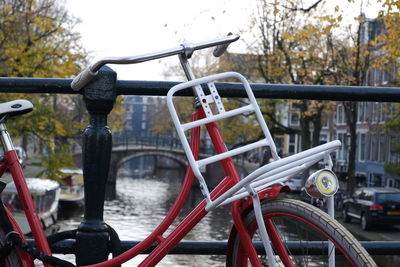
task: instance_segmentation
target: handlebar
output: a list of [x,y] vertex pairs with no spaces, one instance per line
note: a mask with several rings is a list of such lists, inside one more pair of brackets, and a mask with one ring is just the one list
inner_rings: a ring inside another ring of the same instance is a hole
[[[219,57],[225,52],[228,47],[230,43],[223,43],[225,44],[221,44],[217,46],[216,47],[213,52],[213,54],[215,57]],[[231,36],[232,34],[230,31],[227,36]]]
[[190,58],[194,51],[206,48],[217,46],[214,52],[214,56],[218,57],[225,51],[229,44],[239,39],[241,37],[238,35],[232,35],[230,32],[227,36],[203,42],[192,44],[190,43],[182,44],[178,47],[170,49],[136,56],[126,57],[107,57],[99,60],[91,65],[74,78],[71,84],[71,88],[76,91],[78,91],[88,84],[97,74],[98,70],[103,66],[107,64],[134,64],[152,60],[171,56],[181,54],[185,54],[186,58]]

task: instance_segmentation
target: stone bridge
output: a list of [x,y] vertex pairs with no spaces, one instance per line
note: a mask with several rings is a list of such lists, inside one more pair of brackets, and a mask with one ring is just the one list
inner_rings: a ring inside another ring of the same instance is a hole
[[[178,165],[184,169],[187,167],[188,163],[185,153],[179,140],[168,138],[146,137],[139,137],[137,138],[131,137],[127,140],[119,141],[114,141],[111,156],[110,167],[107,184],[106,195],[107,199],[114,199],[116,192],[116,186],[118,170],[127,162],[134,159],[146,156],[150,156],[166,158],[175,161]],[[220,178],[224,177],[224,173],[220,163],[216,162],[207,166],[204,174],[205,178],[210,180],[210,186],[215,186]],[[202,158],[206,157],[212,154],[211,149],[201,149],[199,157]],[[75,154],[74,156],[78,165],[80,160],[81,154]],[[239,168],[239,172],[244,173],[249,172],[243,166]]]

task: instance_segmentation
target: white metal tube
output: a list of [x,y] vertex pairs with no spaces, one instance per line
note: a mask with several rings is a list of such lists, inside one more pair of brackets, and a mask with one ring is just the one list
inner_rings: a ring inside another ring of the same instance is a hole
[[[300,165],[309,161],[313,161],[316,162],[322,159],[326,150],[328,150],[327,147],[337,144],[336,140],[331,142],[291,156],[271,163],[260,168],[256,170],[240,181],[211,203],[205,207],[207,211],[220,205],[224,201],[246,185],[250,183],[257,178],[262,175],[270,175],[280,171],[294,167],[297,165]],[[266,174],[270,171],[273,172],[270,174]],[[277,169],[281,167],[283,169]],[[338,141],[339,145],[341,143]]]
[[[335,247],[333,243],[329,240],[328,244],[329,262],[329,267],[334,267],[335,265]],[[327,198],[327,201],[328,215],[334,218],[334,196],[331,196]]]
[[196,161],[197,165],[200,167],[207,165],[214,162],[222,160],[226,158],[231,157],[259,147],[265,146],[269,145],[266,139],[264,139],[254,143],[228,151],[223,153],[219,154],[200,160]]
[[252,195],[253,201],[253,205],[256,219],[258,226],[259,233],[260,233],[264,248],[266,252],[268,260],[269,266],[276,267],[276,262],[274,253],[272,248],[270,239],[266,229],[262,213],[260,201],[257,194]]
[[[301,164],[301,166],[291,167],[295,164],[288,165],[289,170],[283,172],[280,167],[276,169],[271,172],[269,172],[264,175],[262,175],[262,179],[257,178],[255,182],[253,181],[251,185],[257,192],[265,188],[274,184],[278,184],[286,181],[289,177],[293,176],[297,173],[299,173],[304,170],[313,165],[315,161],[310,162],[307,158],[303,160],[308,162]],[[234,201],[248,196],[248,194],[245,188],[242,188],[232,195],[233,196],[227,198],[220,204],[217,206],[221,206],[227,204],[228,204]],[[324,154],[320,153],[321,157]],[[219,197],[225,197],[223,195]]]
[[227,118],[238,115],[243,113],[255,111],[252,105],[248,105],[233,110],[227,111],[223,113],[217,114],[210,117],[205,118],[195,121],[181,125],[184,131],[203,125],[212,122]]
[[4,152],[10,151],[15,149],[14,148],[14,147],[10,136],[4,123],[0,123],[1,141],[3,146]]

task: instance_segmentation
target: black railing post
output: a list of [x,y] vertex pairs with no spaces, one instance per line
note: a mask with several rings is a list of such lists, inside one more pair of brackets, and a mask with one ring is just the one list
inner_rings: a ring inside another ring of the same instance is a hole
[[85,87],[83,95],[90,118],[90,122],[83,133],[83,165],[85,200],[85,206],[84,219],[79,226],[76,238],[76,261],[77,265],[87,265],[97,263],[108,259],[108,237],[107,227],[103,220],[105,193],[109,170],[112,144],[112,137],[111,132],[107,125],[107,117],[114,105],[116,97],[116,91],[115,87],[116,77],[116,73],[108,67],[103,67],[99,72],[95,80]]

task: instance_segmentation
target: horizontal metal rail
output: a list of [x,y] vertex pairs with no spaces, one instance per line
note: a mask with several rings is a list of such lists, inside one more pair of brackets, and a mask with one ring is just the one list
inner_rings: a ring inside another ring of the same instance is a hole
[[[254,94],[258,98],[281,99],[299,99],[322,100],[349,101],[393,102],[400,102],[400,88],[394,87],[329,86],[319,85],[300,85],[278,84],[251,84]],[[71,79],[39,78],[0,78],[0,92],[5,93],[45,93],[68,94],[79,94],[70,88]],[[134,81],[120,80],[116,82],[117,95],[138,95],[161,96],[166,95],[169,89],[180,82],[152,81]],[[216,83],[221,96],[228,97],[245,97],[246,93],[239,83]],[[176,95],[192,96],[192,90],[190,89],[179,93]]]
[[[208,242],[186,241],[182,241],[168,254],[185,254],[208,255],[226,255],[227,242]],[[293,255],[300,255],[306,251],[310,255],[321,255],[327,252],[328,242],[324,241],[310,241],[308,242],[302,241],[285,242]],[[369,254],[374,255],[400,255],[400,241],[360,241]],[[56,254],[74,254],[75,250],[75,240],[65,240],[54,243],[51,247],[52,252]],[[137,245],[140,241],[122,241],[121,244],[122,251],[125,251]],[[259,255],[265,254],[265,251],[261,242],[256,242],[254,245]],[[141,254],[148,254],[156,247],[154,245]],[[34,240],[28,240],[29,243],[34,244]],[[340,254],[338,250],[335,253]]]

